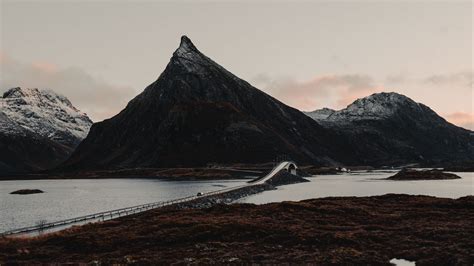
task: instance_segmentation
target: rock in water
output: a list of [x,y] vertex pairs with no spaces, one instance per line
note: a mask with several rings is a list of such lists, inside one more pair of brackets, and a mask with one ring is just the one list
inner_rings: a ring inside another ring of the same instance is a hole
[[419,170],[407,169],[403,169],[393,176],[387,178],[387,179],[392,180],[434,180],[457,179],[461,179],[461,177],[455,174],[450,173],[446,173],[442,171],[434,169],[435,170]]
[[23,189],[15,191],[14,191],[9,194],[17,194],[22,195],[33,194],[44,193],[44,191],[37,189]]
[[129,102],[125,109],[112,118],[93,125],[87,138],[80,144],[75,152],[61,168],[72,170],[90,169],[205,165],[209,163],[256,163],[272,161],[277,155],[284,154],[299,162],[326,164],[339,160],[345,161],[350,153],[343,152],[344,144],[336,140],[330,132],[296,109],[289,107],[237,77],[201,53],[187,37],[183,36],[179,47],[175,52],[163,73],[139,95]]

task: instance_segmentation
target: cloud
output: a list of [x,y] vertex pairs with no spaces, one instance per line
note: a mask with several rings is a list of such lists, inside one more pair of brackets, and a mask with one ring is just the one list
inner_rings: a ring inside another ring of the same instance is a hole
[[299,81],[289,78],[279,78],[273,79],[268,76],[261,74],[252,79],[252,83],[261,88],[270,94],[289,105],[302,110],[313,110],[319,108],[330,106],[334,108],[343,108],[358,98],[363,97],[375,92],[382,91],[381,87],[376,85],[373,79],[366,75],[355,74],[343,75],[326,75],[315,77],[306,81]]
[[414,78],[409,75],[405,74],[401,74],[389,75],[385,78],[385,83],[392,85],[411,85],[437,87],[450,87],[455,86],[458,88],[471,88],[473,84],[473,80],[474,74],[472,71],[458,71],[458,72],[439,74],[434,74],[419,78]]
[[473,73],[468,71],[463,71],[465,72],[460,72],[448,74],[438,74],[429,76],[424,79],[423,82],[430,85],[436,85],[440,86],[449,85],[460,85],[472,88],[473,82],[473,78],[474,74]]
[[444,116],[448,121],[461,127],[466,128],[472,130],[474,130],[474,113],[456,112],[454,113],[448,114]]
[[250,82],[283,102],[300,110],[309,111],[326,107],[336,109],[341,109],[352,103],[356,99],[368,96],[373,93],[394,91],[405,95],[416,101],[421,102],[444,114],[445,118],[452,123],[465,128],[474,129],[474,119],[472,113],[472,86],[467,86],[472,80],[472,73],[467,71],[449,74],[433,75],[423,78],[416,78],[406,75],[400,74],[388,76],[380,83],[370,76],[361,74],[325,75],[314,77],[305,81],[299,81],[286,77],[273,78],[267,75],[261,74],[252,79]]
[[0,80],[0,88],[4,90],[15,87],[50,89],[69,98],[74,105],[83,112],[87,113],[93,121],[99,121],[114,115],[124,108],[127,102],[135,95],[135,91],[130,87],[114,85],[92,76],[80,68],[75,67],[61,68],[53,64],[46,62],[34,62],[30,64],[21,63],[0,52],[0,70],[2,78]]
[[395,75],[391,75],[387,76],[385,80],[387,84],[400,85],[405,83],[410,80],[408,78],[408,77],[402,74],[397,74]]

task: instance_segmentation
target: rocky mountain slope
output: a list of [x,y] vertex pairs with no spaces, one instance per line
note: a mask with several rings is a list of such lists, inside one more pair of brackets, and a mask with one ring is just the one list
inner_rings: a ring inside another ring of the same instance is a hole
[[0,112],[0,175],[14,174],[17,173],[37,171],[53,167],[64,161],[72,151],[72,149],[56,142],[52,141],[24,128],[14,121],[10,119],[2,112]]
[[331,133],[297,110],[289,107],[240,79],[201,53],[186,36],[182,36],[180,47],[175,52],[163,73],[139,95],[129,102],[125,109],[112,118],[93,125],[88,136],[78,147],[72,156],[62,167],[66,169],[91,169],[203,165],[209,163],[255,163],[272,161],[277,155],[285,154],[300,162],[326,164],[334,162],[334,158],[344,161],[346,157],[342,149],[344,145],[334,139]]
[[338,111],[318,110],[307,114],[327,129],[332,131],[355,147],[355,156],[360,157],[364,164],[375,165],[388,165],[418,162],[429,164],[444,162],[474,160],[474,132],[453,125],[438,115],[428,107],[405,96],[395,93],[377,93],[370,96],[357,100],[344,109]]
[[85,138],[92,123],[88,116],[75,108],[67,98],[52,91],[48,90],[41,90],[34,88],[21,88],[17,87],[11,89],[4,93],[2,98],[0,98],[0,109],[7,117],[16,122],[22,127],[38,134],[53,141],[55,141],[70,147],[74,147],[78,145],[81,140]]
[[35,89],[13,88],[4,93],[0,100],[0,175],[41,170],[53,167],[64,161],[78,144],[86,136],[92,122],[86,115],[80,112],[70,103],[68,99],[53,92]]

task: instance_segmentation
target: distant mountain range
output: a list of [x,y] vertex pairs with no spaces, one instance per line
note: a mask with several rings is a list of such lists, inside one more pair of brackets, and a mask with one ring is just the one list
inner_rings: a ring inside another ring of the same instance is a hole
[[279,155],[286,155],[301,164],[326,165],[366,165],[377,166],[413,163],[430,164],[461,161],[474,161],[474,139],[473,132],[450,124],[426,106],[397,93],[379,93],[357,100],[346,108],[338,111],[325,108],[307,113],[303,113],[282,103],[240,79],[200,52],[187,37],[183,35],[180,45],[171,58],[163,73],[140,94],[130,101],[124,110],[112,118],[93,124],[87,134],[92,123],[86,115],[80,112],[64,97],[49,91],[15,88],[6,92],[0,100],[0,146],[9,148],[0,150],[0,169],[38,170],[55,166],[67,158],[55,171],[88,171],[108,169],[193,166],[204,166],[208,164],[257,163],[269,162]]
[[4,93],[0,100],[0,173],[29,172],[53,167],[64,161],[87,134],[92,123],[89,118],[74,107],[68,99],[51,91],[26,88],[12,88]]
[[357,100],[344,109],[337,111],[326,108],[307,113],[305,113],[327,129],[332,131],[351,145],[355,151],[354,156],[360,158],[360,164],[369,165],[394,165],[415,162],[421,162],[427,164],[436,164],[446,162],[474,160],[474,132],[456,126],[448,122],[425,105],[416,102],[405,96],[395,93],[378,93],[367,97]]

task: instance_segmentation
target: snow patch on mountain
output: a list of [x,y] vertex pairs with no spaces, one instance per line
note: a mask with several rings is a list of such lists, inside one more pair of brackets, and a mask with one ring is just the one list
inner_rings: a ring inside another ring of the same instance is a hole
[[6,91],[0,99],[0,112],[4,114],[0,116],[0,131],[5,132],[19,132],[19,127],[39,135],[68,146],[76,146],[80,141],[86,137],[91,126],[92,122],[87,115],[75,108],[67,98],[50,90],[40,90],[36,88],[21,88],[17,87]]
[[402,108],[416,109],[421,110],[420,104],[401,94],[392,92],[388,93],[376,93],[366,97],[358,99],[344,109],[337,111],[326,108],[307,113],[308,116],[319,122],[328,123],[341,123],[360,120],[382,120],[390,117]]
[[310,112],[304,112],[306,115],[317,121],[324,120],[326,119],[335,112],[336,112],[335,110],[328,108],[322,108],[324,109],[320,109]]
[[369,119],[383,119],[391,116],[401,108],[407,106],[414,107],[418,109],[420,108],[419,104],[404,95],[393,93],[376,93],[364,98],[358,99],[346,108],[331,115],[327,119],[336,120],[343,118],[352,120]]
[[4,113],[0,111],[0,133],[5,135],[16,136],[14,135],[22,136],[26,136],[28,133],[28,131],[19,125],[19,124],[12,120]]

